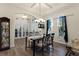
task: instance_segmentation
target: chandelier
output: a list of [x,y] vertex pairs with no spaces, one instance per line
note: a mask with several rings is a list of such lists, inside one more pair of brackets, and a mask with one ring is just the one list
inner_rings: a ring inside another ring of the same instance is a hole
[[39,17],[34,21],[39,22],[44,22],[46,21],[42,18],[41,13],[41,3],[39,3]]

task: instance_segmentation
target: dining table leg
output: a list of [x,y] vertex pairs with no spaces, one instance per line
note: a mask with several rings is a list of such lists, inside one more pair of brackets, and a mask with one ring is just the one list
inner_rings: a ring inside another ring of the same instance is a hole
[[27,36],[26,38],[25,49],[26,51],[27,47]]
[[35,40],[33,40],[33,56],[35,56]]

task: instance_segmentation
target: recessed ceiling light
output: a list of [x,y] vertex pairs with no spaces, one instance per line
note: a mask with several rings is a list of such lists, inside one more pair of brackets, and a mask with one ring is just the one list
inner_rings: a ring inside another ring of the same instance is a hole
[[26,18],[28,17],[24,15],[23,17],[22,15],[22,18]]

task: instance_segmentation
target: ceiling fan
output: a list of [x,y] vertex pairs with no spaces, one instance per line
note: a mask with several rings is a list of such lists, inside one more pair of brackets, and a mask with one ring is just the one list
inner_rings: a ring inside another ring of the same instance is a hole
[[[44,3],[47,7],[52,8],[52,6],[47,3]],[[36,4],[37,6],[37,3],[33,3],[31,6],[32,9]],[[39,4],[41,4],[40,2]]]

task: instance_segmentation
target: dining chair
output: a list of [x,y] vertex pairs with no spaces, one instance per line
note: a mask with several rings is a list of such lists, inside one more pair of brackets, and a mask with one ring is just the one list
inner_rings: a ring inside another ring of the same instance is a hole
[[[43,37],[43,39],[38,42],[36,42],[36,51],[41,51],[43,56],[45,52],[49,53],[49,48],[51,47],[48,47],[54,43],[51,43],[51,41],[53,37],[52,35],[52,38],[50,34],[44,34]],[[52,42],[53,42],[53,41],[52,40]],[[52,45],[52,47],[53,47],[53,46]]]
[[66,46],[67,51],[65,56],[74,56],[79,55],[79,40],[77,39],[73,40],[72,39],[70,44],[67,43]]

